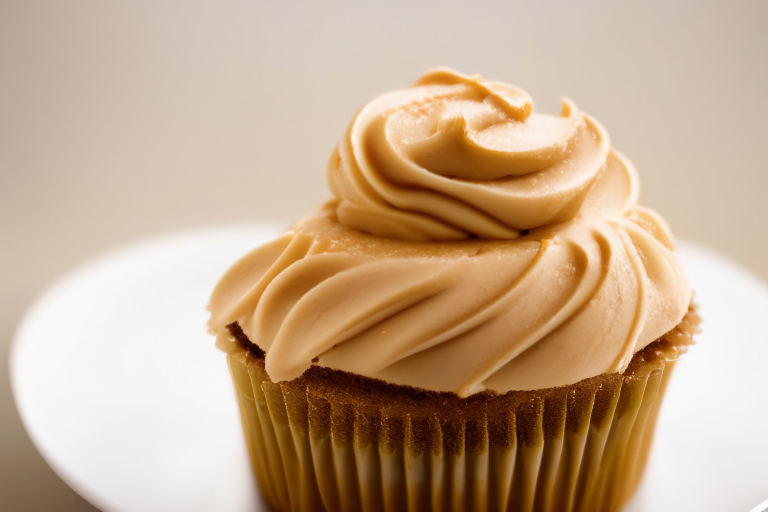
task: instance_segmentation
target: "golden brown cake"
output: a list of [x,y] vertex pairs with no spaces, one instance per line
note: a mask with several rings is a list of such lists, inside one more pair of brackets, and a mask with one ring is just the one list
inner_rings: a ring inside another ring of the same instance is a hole
[[670,230],[657,214],[637,205],[638,181],[631,163],[611,148],[605,128],[564,99],[562,116],[533,114],[530,97],[517,88],[444,69],[425,74],[413,87],[381,95],[359,112],[327,165],[333,199],[281,237],[245,256],[226,273],[212,294],[210,327],[228,356],[254,470],[268,502],[279,511],[432,511],[615,511],[625,503],[641,478],[660,402],[674,360],[696,330],[699,318],[690,307],[692,291],[675,255]]

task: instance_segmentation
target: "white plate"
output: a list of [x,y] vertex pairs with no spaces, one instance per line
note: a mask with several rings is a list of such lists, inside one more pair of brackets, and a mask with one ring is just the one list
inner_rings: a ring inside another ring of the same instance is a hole
[[[224,356],[216,350],[205,328],[208,294],[223,271],[237,258],[278,233],[279,226],[260,224],[188,232],[132,245],[85,264],[49,288],[29,310],[16,333],[11,356],[11,376],[15,400],[28,433],[45,459],[68,484],[96,506],[106,511],[139,512],[176,510],[195,511],[266,511],[254,486]],[[742,268],[705,248],[689,243],[679,243],[680,254],[693,282],[704,323],[698,342],[678,364],[666,397],[646,478],[626,512],[747,511],[768,497],[768,380],[765,370],[768,359],[768,286]]]

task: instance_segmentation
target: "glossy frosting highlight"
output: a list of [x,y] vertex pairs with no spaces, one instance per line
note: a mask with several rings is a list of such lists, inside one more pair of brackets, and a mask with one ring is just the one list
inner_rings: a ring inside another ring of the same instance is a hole
[[228,339],[227,325],[237,321],[247,336],[266,352],[266,369],[273,382],[295,379],[314,363],[399,384],[466,395],[486,389],[502,392],[568,385],[599,374],[624,371],[633,354],[673,328],[683,318],[691,298],[691,288],[675,255],[670,230],[657,214],[636,204],[639,184],[631,163],[610,148],[606,131],[566,100],[561,117],[534,114],[527,94],[513,87],[442,70],[426,74],[412,88],[385,94],[360,110],[329,164],[329,179],[336,198],[298,223],[294,230],[245,256],[226,273],[211,296],[211,330]]

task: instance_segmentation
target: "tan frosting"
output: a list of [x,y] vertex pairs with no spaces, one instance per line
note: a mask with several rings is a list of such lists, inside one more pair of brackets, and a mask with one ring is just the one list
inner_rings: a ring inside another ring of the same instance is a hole
[[605,130],[566,99],[561,117],[533,114],[530,98],[520,89],[443,69],[426,74],[411,88],[381,95],[361,110],[329,162],[329,182],[336,198],[305,218],[290,232],[245,256],[227,272],[211,295],[211,330],[228,337],[226,326],[236,320],[250,340],[266,351],[266,370],[273,381],[291,380],[301,375],[313,363],[395,383],[465,395],[488,389],[500,392],[568,385],[599,374],[624,371],[633,354],[674,327],[683,318],[691,298],[691,287],[675,256],[670,229],[657,214],[636,204],[639,183],[631,163],[611,149]]
[[507,85],[463,76],[447,69],[425,74],[412,88],[384,94],[370,103],[357,115],[329,164],[329,181],[334,194],[342,199],[336,212],[342,223],[377,235],[409,240],[459,240],[471,235],[494,239],[514,239],[523,230],[572,219],[577,213],[588,190],[602,170],[609,148],[608,136],[597,122],[584,115],[568,100],[564,100],[562,117],[532,114],[532,103],[526,93]]

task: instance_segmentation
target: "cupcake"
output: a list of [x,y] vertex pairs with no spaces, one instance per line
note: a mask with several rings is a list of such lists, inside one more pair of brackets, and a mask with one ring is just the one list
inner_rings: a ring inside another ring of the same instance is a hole
[[513,86],[442,69],[426,73],[413,86],[376,97],[357,114],[329,161],[327,173],[333,199],[297,223],[291,231],[241,258],[222,278],[210,298],[210,328],[226,355],[236,390],[252,466],[267,502],[277,511],[616,511],[628,500],[642,476],[662,396],[675,360],[691,341],[698,324],[688,280],[675,254],[670,229],[656,213],[637,204],[638,184],[633,164],[611,147],[605,128],[564,98],[561,116],[535,114],[528,94]]

